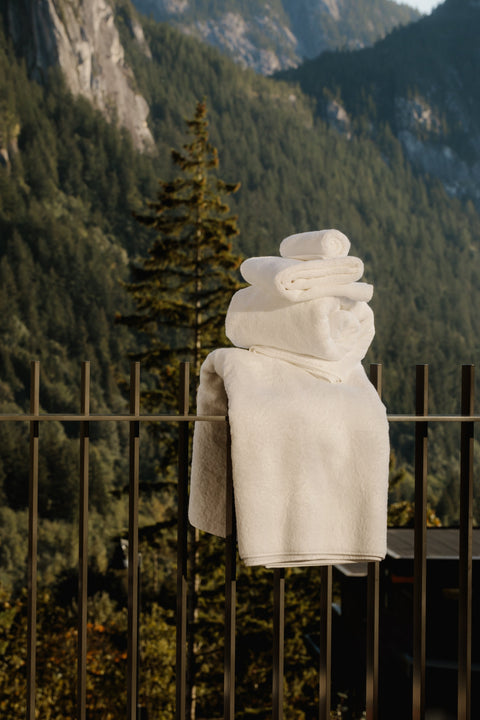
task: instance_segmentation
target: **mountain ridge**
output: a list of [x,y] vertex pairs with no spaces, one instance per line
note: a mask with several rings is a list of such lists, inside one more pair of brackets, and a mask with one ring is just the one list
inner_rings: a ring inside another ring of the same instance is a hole
[[476,79],[480,71],[480,57],[476,49],[480,23],[480,4],[473,0],[447,0],[429,15],[409,26],[398,29],[372,47],[351,53],[330,52],[307,62],[297,69],[279,73],[276,77],[292,82],[316,100],[318,113],[327,120],[334,101],[343,115],[343,129],[351,132],[352,125],[370,126],[373,133],[382,123],[388,123],[401,143],[406,156],[416,169],[439,179],[450,195],[472,199],[480,208],[480,95]]
[[232,58],[243,67],[249,67],[260,73],[268,75],[279,70],[299,65],[305,58],[313,57],[326,50],[341,46],[360,47],[370,44],[390,31],[397,25],[412,22],[420,17],[420,13],[406,5],[399,5],[391,0],[271,0],[265,3],[258,0],[229,0],[220,4],[207,0],[198,0],[194,3],[184,0],[133,0],[138,10],[158,21],[168,22],[181,31],[216,47]]

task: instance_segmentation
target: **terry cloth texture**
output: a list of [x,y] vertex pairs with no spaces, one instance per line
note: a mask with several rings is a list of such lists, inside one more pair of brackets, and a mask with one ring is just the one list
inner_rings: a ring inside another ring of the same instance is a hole
[[[312,565],[381,560],[386,553],[386,519],[389,448],[385,408],[360,365],[351,373],[348,383],[334,384],[321,380],[289,363],[235,348],[217,350],[210,354],[202,366],[197,408],[199,414],[229,414],[232,462],[239,554],[246,565],[285,566]],[[221,423],[196,422],[194,437],[189,515],[191,523],[202,530],[221,536],[225,536],[226,427]]]
[[[358,281],[363,273],[363,263],[358,258],[346,257],[350,246],[348,238],[334,229],[290,236],[282,242],[281,252],[296,255],[296,259],[281,257],[252,258],[244,262],[240,271],[251,286],[237,292],[232,298],[226,320],[226,333],[236,348],[215,350],[202,365],[196,409],[199,415],[229,414],[233,477],[239,553],[245,564],[277,567],[379,560],[385,556],[389,447],[386,410],[360,364],[374,336],[373,314],[367,303],[373,292],[372,286]],[[190,522],[201,530],[225,536],[226,428],[223,423],[200,421],[195,424],[189,512]]]
[[326,230],[314,231],[292,235],[282,240],[279,249],[280,255],[283,257],[304,260],[347,256],[350,248],[350,242],[347,236],[335,229],[328,229]]
[[364,358],[374,336],[374,319],[372,309],[364,302],[357,302],[341,297],[324,297],[302,303],[292,303],[272,294],[266,294],[259,288],[251,286],[238,291],[232,298],[226,317],[226,335],[235,346],[259,350],[260,346],[270,348],[270,353],[290,353],[306,357],[291,359],[296,363],[315,365],[317,371],[323,368],[324,375],[335,382],[345,380],[355,365]]
[[374,290],[370,284],[356,282],[363,274],[364,268],[363,263],[359,258],[351,257],[329,258],[304,261],[273,256],[249,258],[243,262],[240,269],[242,275],[247,282],[254,286],[261,287],[265,293],[277,293],[282,297],[290,302],[304,302],[318,297],[341,296],[360,301],[370,301]]

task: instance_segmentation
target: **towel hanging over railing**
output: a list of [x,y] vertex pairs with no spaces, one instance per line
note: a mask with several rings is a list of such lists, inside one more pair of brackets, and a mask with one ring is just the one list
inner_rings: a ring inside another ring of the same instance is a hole
[[[389,448],[386,410],[360,364],[374,335],[373,314],[367,303],[340,295],[319,296],[313,288],[314,299],[291,302],[277,290],[270,260],[264,279],[234,295],[227,314],[226,333],[237,347],[217,350],[210,354],[202,366],[196,411],[201,414],[228,414],[231,432],[233,481],[240,558],[248,565],[284,566],[311,565],[379,560],[385,556]],[[204,531],[225,536],[225,426],[204,422],[195,424],[189,514],[191,523]],[[349,241],[342,234],[332,230],[304,234],[307,259],[297,262],[305,266],[324,262],[328,267],[338,266],[331,254],[325,258],[325,250],[348,253]],[[289,244],[299,256],[302,252],[302,233]],[[324,272],[320,272],[320,282],[340,285]],[[366,284],[342,278],[344,286]],[[289,250],[288,238],[282,242],[283,253]],[[255,273],[262,267],[261,259],[256,260]],[[320,251],[315,256],[315,237]]]

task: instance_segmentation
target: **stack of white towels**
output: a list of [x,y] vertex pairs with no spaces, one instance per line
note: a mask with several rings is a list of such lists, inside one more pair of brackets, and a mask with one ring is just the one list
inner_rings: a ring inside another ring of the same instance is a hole
[[[226,334],[236,348],[218,349],[209,355],[202,366],[197,401],[197,414],[229,414],[232,462],[239,553],[245,564],[279,567],[381,560],[385,556],[389,450],[388,427],[385,408],[360,365],[375,334],[373,313],[368,304],[374,287],[361,281],[364,269],[361,259],[349,256],[350,242],[343,233],[332,229],[291,235],[280,243],[280,257],[249,258],[240,269],[249,286],[234,294],[226,316]],[[225,531],[226,428],[224,424],[199,421],[195,425],[189,513],[191,523],[200,529],[224,537]]]

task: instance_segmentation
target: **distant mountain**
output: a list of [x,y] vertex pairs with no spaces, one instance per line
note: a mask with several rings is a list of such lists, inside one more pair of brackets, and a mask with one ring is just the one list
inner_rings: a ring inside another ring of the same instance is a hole
[[132,0],[139,10],[157,20],[170,23],[182,32],[202,40],[218,48],[244,67],[250,67],[263,74],[267,75],[282,69],[298,66],[304,58],[312,58],[326,50],[340,47],[357,48],[369,45],[389,32],[396,26],[406,24],[421,17],[419,13],[407,5],[400,5],[390,0],[268,0],[225,0],[218,2],[211,0]]
[[379,128],[387,124],[401,143],[406,156],[416,168],[441,180],[449,194],[473,199],[480,208],[480,56],[479,48],[480,26],[480,2],[476,0],[448,0],[430,15],[413,24],[395,31],[372,47],[356,52],[330,52],[297,68],[279,75],[301,86],[304,91],[315,98],[320,115],[340,131],[349,134],[360,128],[374,137]]
[[[20,54],[25,58],[30,77],[39,81],[46,81],[50,68],[60,67],[71,91],[88,99],[111,120],[115,120],[128,129],[138,149],[152,150],[153,139],[147,123],[149,108],[145,99],[138,91],[132,70],[125,58],[125,52],[114,18],[114,4],[106,0],[90,0],[86,2],[60,3],[49,0],[42,2],[32,2],[28,0],[1,0],[0,4],[7,30]],[[144,38],[142,27],[134,13],[127,14],[129,30],[140,51],[149,55],[149,50]]]

